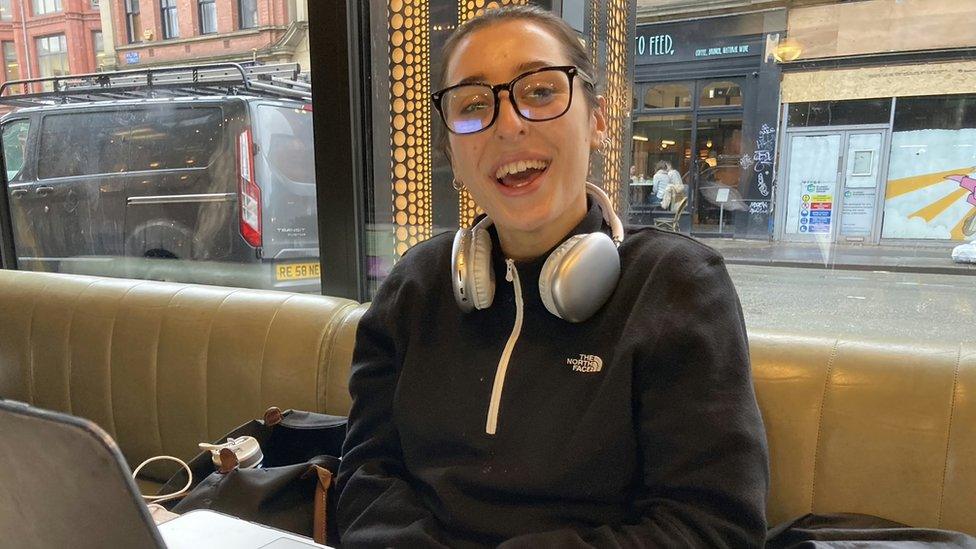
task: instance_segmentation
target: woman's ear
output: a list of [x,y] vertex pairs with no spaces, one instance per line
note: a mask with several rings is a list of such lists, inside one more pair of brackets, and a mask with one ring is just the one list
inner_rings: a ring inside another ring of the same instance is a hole
[[599,95],[596,98],[597,106],[592,109],[592,121],[591,148],[598,149],[606,136],[607,129],[606,106],[607,102],[605,96]]

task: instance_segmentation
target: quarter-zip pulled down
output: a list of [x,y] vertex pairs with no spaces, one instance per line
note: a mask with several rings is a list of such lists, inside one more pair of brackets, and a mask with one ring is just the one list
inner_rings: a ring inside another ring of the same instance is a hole
[[518,273],[513,259],[506,259],[506,281],[513,282],[516,307],[516,312],[514,326],[499,361],[494,379],[486,426],[486,433],[493,436],[496,432],[500,405],[507,369],[514,347],[520,335],[523,321],[523,312],[524,306],[520,281]]

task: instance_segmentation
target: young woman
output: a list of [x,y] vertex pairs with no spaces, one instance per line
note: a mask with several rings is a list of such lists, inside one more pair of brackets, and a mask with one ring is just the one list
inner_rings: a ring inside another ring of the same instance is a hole
[[763,545],[768,471],[764,431],[751,383],[745,328],[736,294],[719,254],[687,237],[646,228],[624,231],[603,192],[586,185],[589,157],[601,148],[606,130],[604,99],[595,93],[595,69],[573,31],[558,18],[538,8],[514,7],[492,11],[461,26],[445,45],[443,89],[432,96],[449,134],[446,145],[457,185],[464,185],[487,214],[472,231],[435,237],[411,249],[397,264],[359,325],[350,388],[354,401],[338,484],[340,494],[337,515],[343,546],[551,547],[586,546],[750,547]]

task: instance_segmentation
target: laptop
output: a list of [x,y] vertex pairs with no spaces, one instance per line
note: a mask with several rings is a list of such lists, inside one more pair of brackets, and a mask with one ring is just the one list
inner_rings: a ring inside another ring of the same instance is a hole
[[132,478],[131,473],[118,447],[108,434],[91,421],[60,413],[43,410],[15,401],[0,400],[0,529],[5,547],[32,548],[70,547],[75,548],[126,547],[176,549],[201,547],[235,549],[300,549],[325,547],[302,537],[211,511],[192,511],[157,527]]

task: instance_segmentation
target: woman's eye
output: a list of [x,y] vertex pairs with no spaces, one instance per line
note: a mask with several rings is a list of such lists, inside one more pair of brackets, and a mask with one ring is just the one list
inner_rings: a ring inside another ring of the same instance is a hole
[[475,112],[486,109],[488,106],[486,102],[480,101],[475,101],[467,104],[462,107],[461,113],[467,114]]
[[541,101],[546,100],[552,97],[556,93],[553,89],[546,87],[539,87],[528,90],[524,98],[534,101]]

